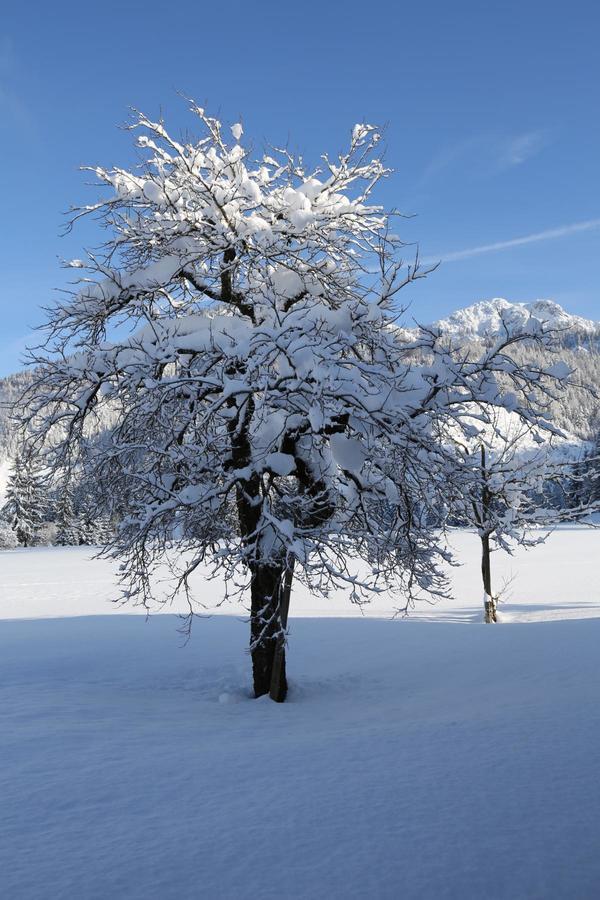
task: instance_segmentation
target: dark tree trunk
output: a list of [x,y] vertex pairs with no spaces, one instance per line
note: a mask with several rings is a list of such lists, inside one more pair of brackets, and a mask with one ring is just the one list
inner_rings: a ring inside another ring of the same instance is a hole
[[[251,650],[254,692],[256,698],[270,693],[272,698],[280,702],[284,702],[287,692],[287,684],[285,666],[285,642],[283,628],[281,603],[282,597],[282,582],[285,582],[283,565],[280,567],[258,564],[252,573],[251,596]],[[272,691],[273,683],[276,687],[275,696]],[[275,663],[278,673],[274,676]]]
[[[482,560],[481,565],[484,590],[484,623],[497,623],[496,602],[492,592],[490,535],[489,531],[485,530],[481,533],[482,551]],[[482,443],[481,448],[482,496],[482,524],[488,522],[491,509],[492,496],[488,486],[488,474],[486,464],[486,455],[485,448]]]
[[494,623],[497,621],[496,610],[496,603],[492,594],[491,575],[491,560],[490,541],[488,533],[481,536],[482,548],[482,574],[484,589],[484,617],[485,623]]
[[[241,537],[249,553],[251,578],[250,650],[252,661],[254,694],[257,698],[270,692],[277,637],[280,631],[279,614],[280,586],[284,567],[271,564],[260,560],[260,549],[257,543],[257,530],[262,507],[261,482],[255,472],[245,481],[238,483],[236,497]],[[249,435],[249,427],[254,411],[254,401],[251,395],[244,408],[238,411],[238,417],[230,419],[230,427],[232,464],[240,469],[248,465],[252,457]],[[284,666],[282,678],[284,699],[287,688]]]
[[277,635],[270,687],[270,698],[276,702],[285,702],[288,688],[286,676],[286,669],[285,646],[286,642],[285,631],[287,626],[294,566],[294,558],[286,566],[280,586],[280,592],[279,615],[280,627]]

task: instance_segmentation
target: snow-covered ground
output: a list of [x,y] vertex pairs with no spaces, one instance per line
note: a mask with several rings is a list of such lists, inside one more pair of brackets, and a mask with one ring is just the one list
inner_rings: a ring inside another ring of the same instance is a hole
[[[381,598],[362,614],[339,596],[323,604],[301,593],[293,597],[289,668],[291,688],[288,704],[250,700],[246,625],[238,608],[195,623],[191,641],[183,647],[173,614],[145,618],[110,604],[115,594],[113,567],[80,549],[24,550],[0,553],[0,896],[16,900],[240,898],[544,898],[596,898],[600,892],[600,705],[597,700],[600,671],[600,532],[573,527],[556,532],[545,545],[509,560],[493,557],[499,581],[513,573],[512,598],[502,606],[503,625],[482,625],[476,537],[456,531],[452,540],[465,567],[454,571],[455,601],[416,610],[408,620],[387,618],[392,605]],[[205,603],[219,594],[218,585],[198,585]]]
[[[513,557],[499,552],[492,555],[492,567],[495,592],[507,585],[500,611],[504,621],[519,622],[600,616],[600,530],[573,525],[563,527],[550,536],[547,542],[530,551],[520,550]],[[142,609],[118,605],[119,590],[116,586],[116,565],[110,561],[94,559],[94,551],[89,548],[48,547],[0,552],[0,618],[49,618],[94,615],[145,613]],[[410,613],[410,620],[479,622],[482,615],[482,594],[478,539],[472,531],[456,530],[450,533],[450,542],[460,566],[450,570],[453,598],[434,605],[423,603]],[[350,604],[345,593],[333,594],[326,602],[300,587],[294,590],[291,609],[291,617],[366,617],[389,618],[397,612],[397,603],[387,595],[378,596],[368,605],[361,608]],[[216,612],[220,615],[243,615],[244,609],[236,602],[227,602],[215,609],[225,593],[219,580],[207,582],[198,575],[192,582],[200,613]],[[157,613],[185,612],[188,606],[183,603],[155,607]]]

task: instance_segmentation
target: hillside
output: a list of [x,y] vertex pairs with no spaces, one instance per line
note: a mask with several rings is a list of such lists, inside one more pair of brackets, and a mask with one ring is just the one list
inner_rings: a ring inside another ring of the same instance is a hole
[[0,462],[12,453],[14,440],[14,429],[11,419],[12,410],[18,411],[18,401],[24,390],[31,381],[31,375],[29,371],[25,370],[0,379]]
[[18,400],[31,378],[29,372],[24,371],[0,379],[0,505],[3,501],[10,465],[10,461],[14,451],[15,431],[11,418],[13,408],[17,411]]

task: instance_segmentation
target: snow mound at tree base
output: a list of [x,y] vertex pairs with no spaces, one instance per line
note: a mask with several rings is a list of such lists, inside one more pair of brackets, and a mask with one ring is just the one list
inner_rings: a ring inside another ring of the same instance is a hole
[[600,882],[600,782],[598,681],[600,673],[600,619],[498,626],[350,619],[297,619],[292,623],[289,703],[250,700],[247,624],[231,616],[197,622],[192,641],[182,648],[175,617],[91,616],[79,618],[0,622],[0,726],[1,790],[0,894],[22,900],[64,897],[175,900],[186,898],[437,898],[593,897]]

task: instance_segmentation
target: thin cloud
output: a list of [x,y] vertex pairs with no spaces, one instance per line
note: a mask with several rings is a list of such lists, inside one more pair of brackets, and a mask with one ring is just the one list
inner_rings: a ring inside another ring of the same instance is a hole
[[509,140],[500,156],[499,162],[500,168],[511,168],[522,164],[532,157],[539,153],[547,143],[547,137],[543,132],[537,131],[520,134]]
[[541,152],[548,145],[550,138],[546,131],[537,130],[511,135],[477,134],[443,147],[427,163],[416,183],[416,188],[423,188],[452,169],[465,169],[468,178],[489,178],[501,172],[521,165]]
[[593,230],[600,227],[600,217],[573,224],[543,231],[517,238],[478,246],[441,255],[436,258],[432,257],[423,261],[427,264],[432,264],[439,261],[444,262],[458,261],[484,254],[568,236],[574,234]]

